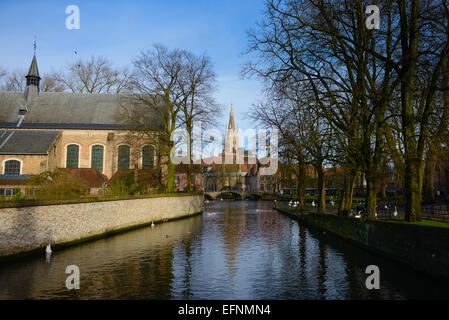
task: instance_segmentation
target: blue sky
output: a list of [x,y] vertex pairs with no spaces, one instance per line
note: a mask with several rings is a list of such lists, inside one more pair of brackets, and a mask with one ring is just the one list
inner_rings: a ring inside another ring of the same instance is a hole
[[[33,54],[33,38],[37,36],[38,47],[37,54],[39,69],[41,73],[58,70],[66,63],[79,58],[85,59],[95,55],[105,56],[119,66],[130,65],[133,59],[143,50],[150,48],[153,43],[161,43],[171,48],[180,48],[189,50],[197,54],[205,53],[211,57],[217,76],[219,89],[216,95],[217,101],[224,105],[222,122],[224,126],[227,121],[231,102],[234,107],[236,120],[240,128],[245,129],[251,127],[251,122],[243,119],[243,115],[260,96],[261,84],[257,80],[241,79],[240,74],[241,67],[250,57],[242,55],[247,46],[246,31],[251,28],[262,15],[265,0],[203,0],[101,1],[10,1],[0,0],[0,37],[2,45],[0,52],[0,65],[12,70],[19,67],[28,68]],[[80,30],[69,30],[64,26],[67,15],[64,11],[68,5],[77,5],[80,10]]]

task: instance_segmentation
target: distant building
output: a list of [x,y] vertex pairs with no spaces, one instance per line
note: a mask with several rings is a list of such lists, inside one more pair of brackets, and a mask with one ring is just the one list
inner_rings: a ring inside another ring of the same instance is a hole
[[[225,131],[224,147],[222,153],[215,157],[207,159],[203,163],[204,185],[205,191],[216,191],[229,190],[253,192],[257,192],[276,193],[280,191],[280,173],[279,169],[275,175],[261,175],[260,172],[261,165],[256,156],[251,154],[250,152],[239,146],[239,142],[238,125],[235,123],[233,105],[231,107],[228,124]],[[243,154],[243,163],[237,165],[237,158],[238,154]],[[233,160],[233,163],[224,163],[226,158]],[[254,158],[254,161],[249,160]]]

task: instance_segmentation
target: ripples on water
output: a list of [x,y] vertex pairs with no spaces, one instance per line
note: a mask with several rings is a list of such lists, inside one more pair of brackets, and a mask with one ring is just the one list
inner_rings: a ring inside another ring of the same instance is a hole
[[[203,215],[158,225],[153,229],[148,227],[80,245],[54,253],[48,262],[44,257],[0,264],[0,299],[220,299],[398,299],[421,298],[448,298],[447,286],[423,275],[409,270],[404,266],[356,247],[338,238],[319,231],[308,229],[272,210],[271,202],[229,201],[206,203]],[[365,286],[365,268],[371,264],[379,265],[381,273],[381,290],[367,290]],[[73,263],[79,267],[81,276],[80,290],[67,290],[65,286],[65,268]]]

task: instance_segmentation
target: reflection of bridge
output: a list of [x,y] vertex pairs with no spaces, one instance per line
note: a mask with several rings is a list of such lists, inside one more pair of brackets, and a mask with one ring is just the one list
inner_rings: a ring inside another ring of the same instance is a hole
[[263,193],[261,192],[248,192],[242,191],[226,190],[222,190],[224,191],[208,192],[204,192],[204,198],[210,200],[220,199],[223,194],[232,194],[234,197],[242,199],[254,198],[255,199],[262,199],[263,197]]

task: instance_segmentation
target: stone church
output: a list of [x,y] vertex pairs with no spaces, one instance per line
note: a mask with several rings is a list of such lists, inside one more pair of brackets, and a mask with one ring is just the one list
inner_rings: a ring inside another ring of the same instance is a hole
[[[26,89],[22,92],[0,92],[0,196],[11,196],[15,188],[20,188],[25,191],[26,181],[30,176],[59,168],[74,172],[82,177],[86,176],[91,183],[90,188],[99,188],[120,170],[137,169],[154,169],[158,161],[154,146],[144,141],[130,143],[128,127],[121,122],[118,116],[121,107],[120,96],[116,94],[79,94],[60,92],[40,92],[40,79],[36,57],[34,54],[26,79]],[[163,125],[156,116],[152,128],[159,128]]]

